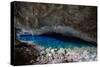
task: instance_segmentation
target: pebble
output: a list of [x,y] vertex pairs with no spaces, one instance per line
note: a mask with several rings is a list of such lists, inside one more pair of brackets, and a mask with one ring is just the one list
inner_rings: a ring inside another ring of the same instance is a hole
[[[59,49],[55,48],[46,48],[44,52],[45,53],[47,54],[44,55],[40,54],[39,58],[36,60],[38,60],[40,64],[42,64],[47,63],[45,64],[52,63],[57,63],[70,62],[76,62],[89,61],[96,61],[97,59],[97,53],[96,48],[89,47],[91,48],[87,47],[88,48],[84,47],[86,48],[83,47],[81,48],[72,48],[74,49],[66,48],[59,48],[61,49],[57,48]],[[42,51],[41,53],[43,53]]]
[[65,54],[65,50],[62,48],[61,48],[56,52]]

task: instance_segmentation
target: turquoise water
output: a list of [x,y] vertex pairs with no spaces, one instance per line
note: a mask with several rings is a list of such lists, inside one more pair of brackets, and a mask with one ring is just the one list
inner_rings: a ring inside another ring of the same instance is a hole
[[91,43],[80,39],[70,38],[66,39],[68,38],[58,37],[53,37],[42,35],[21,35],[18,37],[16,38],[23,41],[31,41],[32,43],[36,43],[38,45],[42,46],[46,48],[50,47],[53,48],[68,48],[81,47],[94,47],[94,44]]

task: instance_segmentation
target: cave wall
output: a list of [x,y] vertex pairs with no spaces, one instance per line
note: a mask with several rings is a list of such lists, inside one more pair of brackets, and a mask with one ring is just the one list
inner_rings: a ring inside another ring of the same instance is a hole
[[74,5],[70,5],[54,4],[40,3],[24,2],[15,2],[14,5],[14,21],[15,27],[22,27],[28,29],[28,28],[31,29],[41,29],[42,27],[49,26],[47,27],[56,26],[68,26],[77,30],[80,32],[87,34],[87,36],[88,36],[94,39],[97,39],[97,7],[95,6],[84,6]]

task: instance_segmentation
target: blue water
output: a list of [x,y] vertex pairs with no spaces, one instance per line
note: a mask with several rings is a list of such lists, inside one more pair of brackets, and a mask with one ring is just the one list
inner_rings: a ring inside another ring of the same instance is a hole
[[32,43],[36,43],[38,45],[42,46],[46,48],[50,47],[53,48],[68,48],[81,47],[94,47],[93,44],[90,43],[86,41],[74,39],[63,39],[63,37],[61,38],[55,38],[47,36],[37,35],[19,35],[21,36],[17,37],[18,40],[27,41],[31,41]]

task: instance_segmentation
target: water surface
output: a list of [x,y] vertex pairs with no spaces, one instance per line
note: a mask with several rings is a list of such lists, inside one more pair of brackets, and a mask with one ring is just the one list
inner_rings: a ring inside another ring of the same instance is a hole
[[57,35],[53,34],[55,35],[51,34],[53,35],[49,34],[51,35],[44,34],[42,35],[21,35],[17,37],[17,39],[28,42],[29,41],[33,42],[31,43],[36,43],[38,45],[42,46],[46,48],[50,47],[53,48],[68,48],[81,47],[95,47],[95,44],[90,42],[88,42],[79,38],[71,37],[66,37],[59,35],[55,34]]

